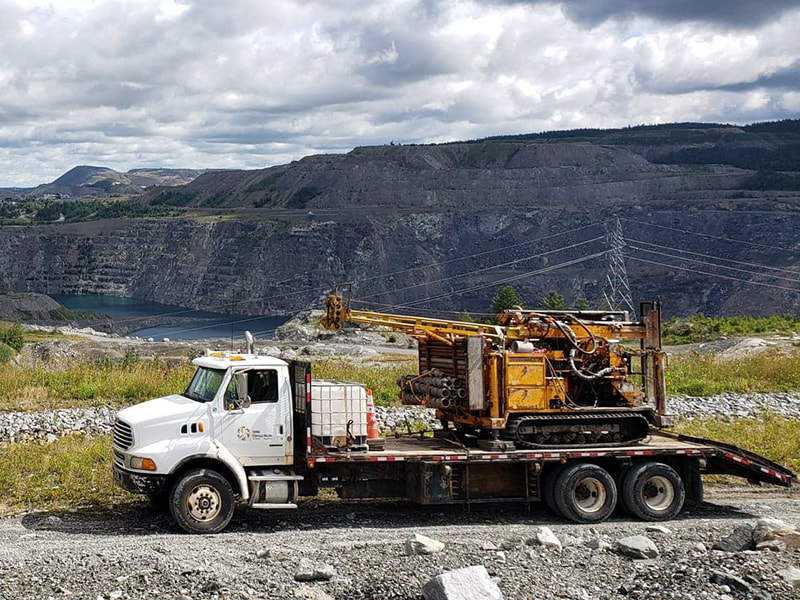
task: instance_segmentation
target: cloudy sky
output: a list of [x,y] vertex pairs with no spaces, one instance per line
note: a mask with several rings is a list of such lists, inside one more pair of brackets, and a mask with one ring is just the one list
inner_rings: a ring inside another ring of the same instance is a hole
[[0,0],[0,186],[28,186],[50,181],[77,164],[90,164],[124,170],[140,167],[257,168],[282,163],[313,153],[346,151],[358,145],[444,141],[578,127],[608,127],[687,120],[743,123],[800,116],[800,2],[793,0],[564,0],[557,2],[530,0],[228,0]]

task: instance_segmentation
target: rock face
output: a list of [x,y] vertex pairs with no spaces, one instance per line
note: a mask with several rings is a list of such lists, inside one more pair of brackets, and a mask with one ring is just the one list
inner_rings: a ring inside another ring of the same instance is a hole
[[741,190],[755,171],[727,165],[667,164],[683,146],[638,147],[634,145],[512,141],[439,145],[358,148],[345,155],[311,157],[267,170],[206,173],[188,184],[148,196],[152,203],[210,208],[234,207],[226,216],[105,221],[0,229],[0,280],[10,289],[41,292],[100,293],[134,297],[195,308],[212,306],[243,314],[284,314],[318,306],[333,281],[356,281],[354,295],[380,308],[435,297],[431,304],[414,304],[414,308],[484,313],[503,276],[529,273],[513,284],[533,307],[549,289],[560,290],[570,303],[583,296],[593,303],[600,299],[605,273],[603,220],[621,216],[629,255],[628,273],[636,299],[662,298],[667,314],[765,313],[796,312],[800,299],[778,288],[745,286],[738,281],[705,275],[714,269],[662,256],[674,249],[790,270],[800,264],[800,214],[793,210],[797,194]]

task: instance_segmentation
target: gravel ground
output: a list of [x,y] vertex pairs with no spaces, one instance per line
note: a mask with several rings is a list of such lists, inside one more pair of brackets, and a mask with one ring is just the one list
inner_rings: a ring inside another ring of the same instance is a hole
[[[274,513],[240,507],[226,532],[212,537],[181,534],[168,518],[145,503],[124,506],[114,512],[35,513],[0,520],[0,598],[78,598],[95,600],[161,598],[307,598],[314,599],[421,598],[421,587],[434,575],[471,565],[484,565],[507,599],[525,598],[729,600],[743,598],[786,600],[800,596],[800,588],[793,588],[779,571],[800,565],[800,550],[722,552],[711,548],[741,525],[754,525],[758,516],[779,517],[790,524],[800,524],[800,497],[762,490],[755,497],[723,496],[695,507],[667,524],[668,532],[649,531],[645,523],[620,516],[595,526],[566,524],[534,505],[530,513],[521,508],[483,506],[467,513],[460,508],[417,507],[402,502],[307,502],[298,512]],[[655,559],[635,560],[617,552],[616,541],[637,534],[648,536],[661,553]],[[444,543],[444,550],[427,556],[406,554],[403,542],[418,532]],[[303,558],[319,564],[328,581],[299,582],[295,579]],[[564,547],[559,550],[538,545],[534,540],[543,525],[550,528]],[[714,584],[715,571],[729,578]]]

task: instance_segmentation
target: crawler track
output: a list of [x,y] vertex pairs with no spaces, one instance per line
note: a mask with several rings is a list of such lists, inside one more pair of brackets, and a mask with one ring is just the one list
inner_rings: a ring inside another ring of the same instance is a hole
[[547,448],[573,447],[583,445],[595,447],[611,447],[627,445],[634,443],[646,437],[649,429],[648,420],[640,413],[634,412],[618,413],[600,413],[588,414],[580,412],[569,414],[535,415],[516,416],[509,419],[503,437],[513,441],[518,447]]

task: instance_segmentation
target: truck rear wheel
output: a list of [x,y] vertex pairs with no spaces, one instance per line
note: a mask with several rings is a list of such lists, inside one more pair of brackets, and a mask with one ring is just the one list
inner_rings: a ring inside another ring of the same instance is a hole
[[596,523],[605,520],[614,510],[617,500],[617,489],[614,481],[607,471],[596,465],[585,463],[579,463],[567,467],[556,477],[554,492],[554,500],[555,504],[563,516],[573,521],[581,523]]
[[623,478],[622,483],[622,503],[628,513],[641,519],[649,521],[669,520],[676,516],[682,508],[685,500],[685,486],[679,474],[671,467],[663,463],[653,462],[644,462],[630,468]]
[[225,477],[210,469],[196,469],[187,472],[175,482],[170,494],[170,511],[177,524],[187,533],[217,533],[224,529],[231,520],[234,510],[234,495],[230,484]]
[[559,517],[563,517],[555,498],[555,483],[561,471],[561,465],[552,465],[544,474],[540,480],[540,497],[547,508],[554,514]]

